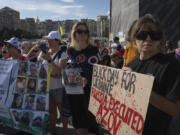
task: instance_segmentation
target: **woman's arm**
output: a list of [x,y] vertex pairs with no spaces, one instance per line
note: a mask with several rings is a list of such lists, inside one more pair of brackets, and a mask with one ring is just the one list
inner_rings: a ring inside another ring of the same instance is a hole
[[168,113],[169,115],[174,116],[180,115],[180,100],[171,101],[164,97],[159,95],[153,91],[151,93],[150,102],[153,106],[164,112]]

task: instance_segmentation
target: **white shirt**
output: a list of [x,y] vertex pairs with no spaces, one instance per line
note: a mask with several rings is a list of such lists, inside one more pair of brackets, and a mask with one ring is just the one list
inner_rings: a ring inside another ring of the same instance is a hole
[[[50,78],[50,89],[53,89],[62,88],[62,77],[57,78],[51,77]],[[57,56],[56,59],[54,61],[55,64],[59,64],[62,60],[64,60],[68,58],[67,54],[64,52],[61,54],[61,58],[59,60]],[[41,52],[38,58],[38,60],[42,60],[44,61],[41,63],[46,64],[49,63],[45,60],[43,60],[42,56],[42,52]],[[55,53],[52,55],[51,56],[52,59],[54,57],[56,53]]]
[[111,48],[113,49],[110,51],[114,52],[115,52],[115,51],[117,48],[117,43],[112,43]]

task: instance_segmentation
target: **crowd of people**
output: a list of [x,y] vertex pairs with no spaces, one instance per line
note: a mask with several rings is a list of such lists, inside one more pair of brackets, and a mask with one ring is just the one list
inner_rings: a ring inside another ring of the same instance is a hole
[[[114,37],[111,45],[102,40],[94,40],[93,44],[90,41],[89,29],[86,23],[82,22],[78,22],[73,26],[71,34],[71,41],[65,46],[62,45],[62,41],[60,33],[57,31],[51,31],[48,35],[43,37],[43,42],[36,42],[30,48],[25,42],[23,47],[21,42],[17,37],[13,37],[1,44],[1,59],[25,61],[47,63],[51,65],[49,104],[49,121],[47,129],[47,134],[56,135],[57,109],[61,114],[61,120],[63,124],[63,135],[68,135],[68,119],[71,115],[73,127],[76,129],[78,135],[82,135],[84,129],[88,129],[88,134],[100,135],[99,124],[98,124],[95,117],[88,109],[91,87],[93,64],[99,64],[125,70],[128,72],[132,72],[132,71],[140,73],[153,75],[155,79],[152,89],[145,124],[144,123],[143,135],[171,135],[180,134],[177,127],[175,130],[171,125],[171,123],[176,116],[180,115],[180,72],[179,68],[180,54],[180,41],[177,42],[177,47],[175,50],[171,42],[165,40],[165,36],[159,20],[151,15],[148,14],[133,22],[129,30],[127,39],[128,43],[127,45],[122,45],[119,41],[119,37]],[[83,93],[68,95],[63,82],[64,72],[70,69],[77,69],[81,74],[81,82],[83,90]],[[32,88],[29,81],[29,91],[33,91],[33,86]],[[21,98],[17,96],[16,98],[19,103]],[[45,46],[41,45],[45,42]],[[35,73],[31,75],[36,75],[36,71]]]

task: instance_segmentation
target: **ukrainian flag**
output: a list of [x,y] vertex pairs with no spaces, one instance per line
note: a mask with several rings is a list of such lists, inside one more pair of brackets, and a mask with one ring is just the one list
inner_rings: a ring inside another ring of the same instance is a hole
[[61,26],[61,21],[58,21],[58,30],[60,33],[62,38],[63,34],[64,36],[64,31],[62,25]]

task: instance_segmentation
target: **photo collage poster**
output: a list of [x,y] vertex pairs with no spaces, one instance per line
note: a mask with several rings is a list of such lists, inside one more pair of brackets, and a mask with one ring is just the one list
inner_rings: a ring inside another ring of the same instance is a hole
[[13,127],[30,133],[41,135],[45,131],[47,123],[48,118],[49,102],[49,94],[50,66],[46,64],[42,64],[38,63],[21,61],[19,63],[13,90],[12,91],[12,97],[11,101],[9,105],[11,115],[15,126]]

